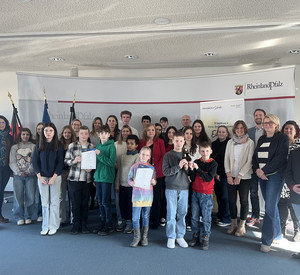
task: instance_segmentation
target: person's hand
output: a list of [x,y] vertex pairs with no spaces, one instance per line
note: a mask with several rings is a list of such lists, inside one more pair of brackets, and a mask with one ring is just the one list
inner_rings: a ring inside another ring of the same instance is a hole
[[295,184],[292,189],[292,191],[293,191],[298,194],[300,195],[300,184]]
[[188,170],[189,168],[189,164],[187,163],[185,164],[184,164],[183,168],[184,166],[184,170]]
[[151,180],[151,184],[154,185],[156,184],[156,180],[152,178]]
[[81,162],[81,156],[75,156],[77,157],[73,160],[73,164],[75,164]]
[[100,150],[96,149],[95,151],[96,155],[99,155],[100,154]]
[[240,183],[241,178],[239,178],[238,176],[234,178],[236,179],[233,180],[233,184],[235,185],[239,185]]
[[194,162],[194,165],[193,165],[196,170],[200,169],[199,168],[199,165],[198,167],[197,163]]
[[220,181],[220,175],[216,174],[215,177],[216,180]]
[[181,159],[183,160],[180,160],[179,164],[180,168],[183,168],[184,165],[188,163],[186,159]]
[[228,184],[233,185],[234,185],[233,178],[231,176],[227,176],[227,180]]
[[84,170],[88,173],[91,172],[92,169],[86,169]]
[[194,162],[193,161],[189,161],[188,164],[189,167],[192,171],[194,168]]
[[256,173],[257,177],[262,179],[263,174],[264,176],[264,171],[262,169],[258,168],[257,170],[256,168]]
[[26,177],[27,175],[25,172],[21,172],[21,175],[22,177]]
[[48,185],[53,185],[55,181],[55,178],[53,177],[52,176],[48,183]]

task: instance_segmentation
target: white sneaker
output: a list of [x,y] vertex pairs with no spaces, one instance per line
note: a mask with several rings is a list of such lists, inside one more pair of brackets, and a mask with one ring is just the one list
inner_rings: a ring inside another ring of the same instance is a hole
[[300,240],[300,232],[298,231],[294,237],[293,239],[295,242],[299,242]]
[[177,238],[176,241],[180,247],[185,248],[189,247],[188,246],[187,242],[183,239],[185,238]]
[[18,220],[17,223],[18,226],[24,225],[24,220],[22,219],[20,220]]
[[46,230],[42,230],[40,233],[40,235],[44,236],[48,234],[48,229]]
[[56,229],[50,229],[48,233],[48,235],[55,235],[57,231]]
[[43,217],[41,216],[40,215],[37,219],[37,222],[42,222],[43,221]]
[[175,248],[175,239],[168,238],[167,245],[168,248],[173,249]]
[[271,246],[266,246],[268,245],[261,244],[260,251],[266,253],[267,253],[271,250]]
[[26,219],[25,222],[25,224],[31,224],[32,222],[32,220],[30,219]]

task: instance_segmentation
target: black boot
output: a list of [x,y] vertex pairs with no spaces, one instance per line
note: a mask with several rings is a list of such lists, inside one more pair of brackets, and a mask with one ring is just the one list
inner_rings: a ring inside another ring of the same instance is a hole
[[199,232],[195,233],[193,235],[192,241],[191,239],[188,243],[189,246],[193,247],[197,244],[199,243]]

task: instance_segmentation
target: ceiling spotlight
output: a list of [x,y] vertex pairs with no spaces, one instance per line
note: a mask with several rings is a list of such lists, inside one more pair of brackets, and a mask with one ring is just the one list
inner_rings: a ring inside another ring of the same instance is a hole
[[208,52],[203,54],[207,57],[211,57],[216,55],[217,54],[212,52]]
[[48,58],[52,61],[58,62],[61,61],[65,61],[65,59],[60,57],[50,57],[52,58]]
[[125,55],[124,57],[128,59],[136,59],[139,57],[135,55]]
[[31,2],[33,0],[21,0],[21,2]]
[[155,24],[160,25],[165,25],[170,23],[171,22],[170,19],[166,18],[156,18],[154,21]]
[[300,51],[299,49],[293,49],[289,51],[289,53],[294,54],[298,54]]

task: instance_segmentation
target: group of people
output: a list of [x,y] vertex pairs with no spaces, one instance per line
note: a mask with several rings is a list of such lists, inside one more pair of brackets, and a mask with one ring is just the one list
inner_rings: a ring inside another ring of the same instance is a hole
[[[38,123],[35,140],[29,128],[23,128],[14,142],[10,134],[9,123],[5,117],[0,116],[0,167],[1,171],[0,222],[9,222],[2,215],[3,194],[12,170],[14,177],[14,216],[18,225],[30,224],[35,210],[37,215],[42,221],[41,235],[55,235],[61,223],[67,222],[66,207],[66,190],[69,192],[71,210],[72,234],[93,232],[103,236],[108,235],[115,230],[129,234],[134,233],[131,247],[147,246],[149,227],[155,229],[159,226],[166,226],[167,248],[175,248],[175,243],[182,247],[195,246],[199,243],[202,250],[209,249],[213,203],[213,191],[216,195],[218,207],[216,223],[220,226],[230,226],[226,233],[240,237],[246,233],[246,225],[250,226],[260,222],[260,215],[258,189],[259,184],[265,201],[265,212],[262,229],[262,243],[260,248],[261,252],[269,252],[273,242],[280,240],[285,233],[289,211],[294,221],[294,241],[300,241],[299,225],[300,213],[300,175],[296,168],[296,163],[300,156],[299,127],[295,121],[287,121],[281,129],[278,117],[272,114],[267,115],[263,109],[257,109],[254,113],[255,126],[249,129],[243,120],[237,120],[233,125],[231,138],[226,125],[220,125],[217,130],[217,137],[212,143],[207,135],[203,122],[198,119],[192,122],[188,115],[182,116],[182,129],[168,125],[167,117],[162,117],[158,123],[152,124],[150,116],[144,115],[141,120],[143,130],[139,132],[129,124],[133,113],[124,110],[120,115],[123,125],[119,128],[118,119],[115,115],[110,115],[104,124],[100,117],[94,117],[91,131],[77,119],[63,128],[60,135],[53,123]],[[90,231],[88,225],[89,201],[91,210],[95,205],[95,196],[99,205],[100,215],[99,226]],[[81,169],[82,153],[94,149],[96,157],[96,169]],[[115,197],[117,224],[113,223],[111,197]],[[38,186],[41,202],[41,211],[35,207],[36,201],[35,194]],[[151,174],[141,187],[141,175],[146,168]],[[187,242],[184,238],[187,229],[193,232],[193,238]],[[249,205],[248,200],[250,192],[252,215],[248,217]],[[238,224],[237,194],[240,200],[240,212]],[[199,226],[200,219],[203,224],[203,229]],[[300,258],[300,253],[293,255]]]

